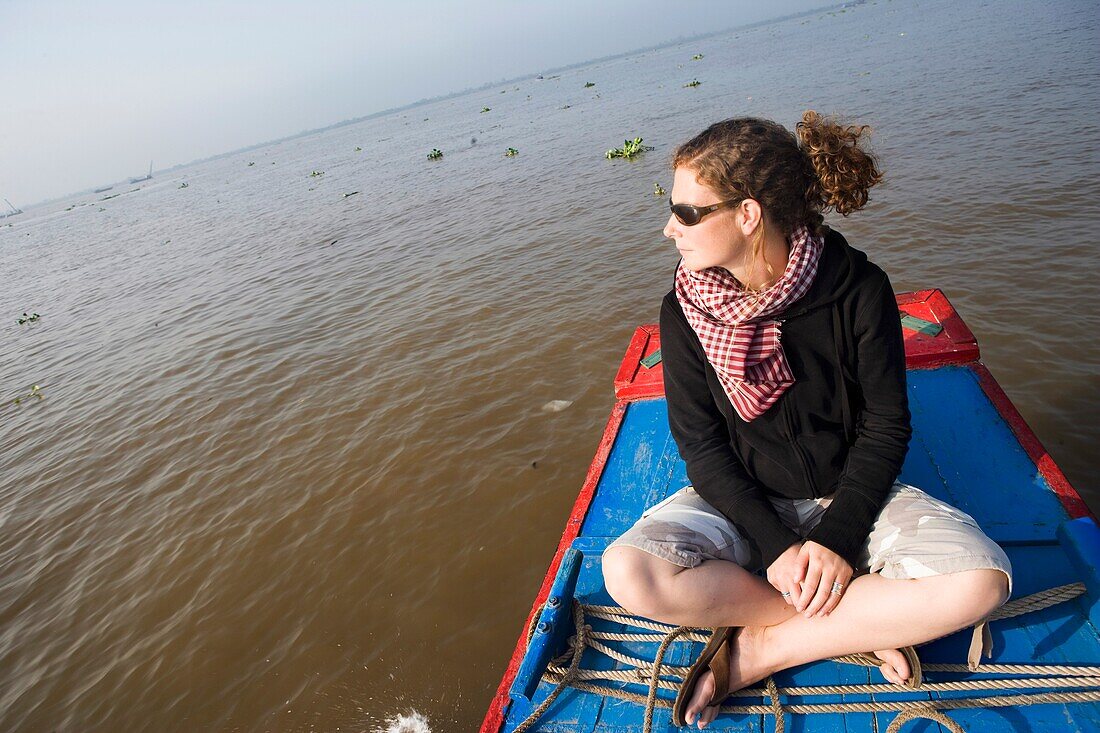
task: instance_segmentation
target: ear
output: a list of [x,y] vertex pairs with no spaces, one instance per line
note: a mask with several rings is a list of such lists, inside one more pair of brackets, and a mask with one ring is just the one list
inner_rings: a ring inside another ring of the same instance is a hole
[[743,233],[746,237],[752,235],[763,222],[763,211],[759,202],[754,199],[749,198],[744,200],[739,204],[737,213],[738,221]]

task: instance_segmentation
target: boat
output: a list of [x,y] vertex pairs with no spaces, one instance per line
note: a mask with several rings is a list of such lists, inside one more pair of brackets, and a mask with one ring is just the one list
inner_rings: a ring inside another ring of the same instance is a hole
[[129,183],[135,183],[152,179],[152,170],[153,164],[151,160],[148,174],[143,177],[129,178]]
[[92,192],[97,193],[105,192],[114,188],[113,187],[113,186],[107,186],[105,187],[97,188]]
[[7,204],[10,210],[6,212],[0,212],[0,219],[8,217],[17,215],[23,213],[22,210],[17,208],[9,201],[5,198],[4,200]]
[[[941,290],[936,289],[896,294],[903,325],[913,435],[900,478],[972,514],[984,531],[1004,548],[1014,566],[1013,597],[984,623],[917,647],[924,676],[920,688],[909,689],[887,683],[877,669],[846,657],[806,664],[772,675],[773,688],[761,683],[728,698],[707,730],[856,732],[891,731],[1100,731],[1100,530],[1093,515],[983,363],[975,337]],[[684,671],[698,655],[708,633],[640,620],[617,607],[604,588],[600,564],[602,551],[640,516],[641,511],[690,482],[668,427],[660,361],[660,331],[652,324],[636,328],[614,381],[615,403],[561,539],[479,731],[483,733],[534,731],[612,733],[681,730],[672,726],[670,706]]]

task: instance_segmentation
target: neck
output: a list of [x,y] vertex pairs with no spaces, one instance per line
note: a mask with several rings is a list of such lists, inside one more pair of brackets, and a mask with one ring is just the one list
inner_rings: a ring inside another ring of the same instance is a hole
[[[750,264],[752,258],[751,251],[746,254],[744,263],[740,266],[731,270],[731,274],[749,290],[762,290],[768,288],[781,278],[788,262],[790,251],[790,246],[785,236],[773,231],[766,231],[761,253],[757,257],[755,263]],[[772,268],[769,274],[768,264]]]

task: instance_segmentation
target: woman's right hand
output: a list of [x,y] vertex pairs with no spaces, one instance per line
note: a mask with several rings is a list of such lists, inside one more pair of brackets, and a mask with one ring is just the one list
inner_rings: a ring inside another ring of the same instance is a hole
[[805,576],[807,561],[806,557],[800,557],[802,542],[796,542],[781,554],[768,568],[766,573],[768,582],[782,594],[786,594],[783,599],[792,606],[801,594],[801,582]]

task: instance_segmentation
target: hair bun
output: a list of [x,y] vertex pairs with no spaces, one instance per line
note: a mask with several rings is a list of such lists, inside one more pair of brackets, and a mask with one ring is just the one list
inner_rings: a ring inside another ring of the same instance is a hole
[[845,216],[865,206],[869,199],[869,189],[884,179],[877,167],[875,157],[861,145],[872,130],[868,125],[846,125],[807,109],[796,127],[796,133],[816,175],[817,184],[810,187],[807,197],[811,204],[832,209]]

